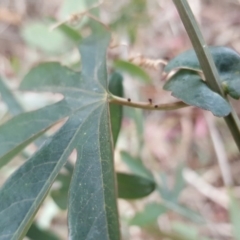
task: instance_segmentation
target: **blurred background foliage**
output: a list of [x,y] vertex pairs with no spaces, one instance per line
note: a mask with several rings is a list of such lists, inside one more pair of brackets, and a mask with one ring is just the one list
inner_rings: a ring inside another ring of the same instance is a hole
[[[115,148],[115,167],[123,175],[117,177],[121,186],[130,187],[119,197],[119,207],[122,235],[122,239],[141,240],[145,239],[202,240],[210,239],[223,240],[240,239],[240,156],[229,132],[222,119],[213,117],[210,113],[191,107],[171,112],[145,111],[137,109],[124,108],[121,131]],[[1,75],[0,90],[0,124],[22,111],[36,109],[59,100],[62,96],[55,94],[22,93],[17,90],[22,78],[32,66],[41,61],[58,61],[76,70],[80,70],[81,60],[76,47],[81,38],[90,34],[91,30],[96,31],[99,23],[86,16],[71,24],[64,24],[52,31],[49,30],[52,25],[62,21],[71,14],[83,11],[96,4],[96,0],[77,1],[73,0],[0,0],[0,71]],[[106,0],[99,7],[89,11],[92,15],[110,27],[113,34],[108,60],[109,73],[118,72],[123,75],[125,97],[146,102],[150,97],[154,103],[167,103],[175,100],[169,93],[162,90],[164,78],[161,64],[156,67],[151,64],[142,67],[129,59],[137,59],[140,55],[150,59],[161,59],[168,60],[191,47],[189,40],[174,6],[171,1],[165,0],[148,1],[144,0],[127,0],[117,1]],[[207,0],[189,1],[202,30],[207,43],[211,45],[223,45],[231,47],[240,53],[240,37],[239,24],[240,2],[236,0],[221,1]],[[68,164],[58,177],[27,235],[26,239],[36,240],[40,239],[53,240],[67,239],[66,208],[67,195],[75,157],[73,153]],[[44,138],[26,148],[24,152],[0,170],[0,184],[40,146]],[[224,185],[218,163],[219,147],[224,152],[223,156],[230,166],[234,184],[233,193],[228,194]],[[139,194],[138,189],[139,185],[147,193],[138,199],[133,199],[132,194]],[[240,114],[239,102],[231,100],[239,116]],[[45,134],[52,134],[60,126],[56,126]],[[138,178],[128,178],[128,173],[134,173]]]

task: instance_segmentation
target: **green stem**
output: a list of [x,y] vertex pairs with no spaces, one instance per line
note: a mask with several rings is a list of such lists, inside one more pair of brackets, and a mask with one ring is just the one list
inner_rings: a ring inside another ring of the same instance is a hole
[[132,99],[127,99],[115,96],[116,95],[109,94],[109,102],[111,103],[128,106],[131,107],[143,109],[150,110],[174,110],[185,107],[190,106],[185,103],[181,101],[176,102],[172,103],[162,104],[156,104],[149,102],[137,102],[130,100]]
[[[206,81],[210,88],[224,97],[228,101],[221,87],[218,73],[212,57],[204,40],[202,34],[200,30],[193,14],[187,1],[188,0],[173,0],[174,3],[177,9],[190,39],[194,48],[201,66],[206,79]],[[239,120],[233,108],[231,112],[228,116],[224,117],[226,123],[234,139],[240,152],[240,125]]]

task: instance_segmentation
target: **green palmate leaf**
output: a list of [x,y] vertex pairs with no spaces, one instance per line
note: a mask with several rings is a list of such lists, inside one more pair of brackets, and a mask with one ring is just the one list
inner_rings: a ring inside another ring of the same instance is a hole
[[180,99],[184,102],[190,105],[196,106],[203,109],[211,111],[215,115],[220,117],[225,116],[229,114],[231,110],[230,106],[226,100],[221,96],[210,89],[205,82],[201,79],[199,75],[194,73],[193,71],[185,70],[180,70],[164,85],[164,89],[172,92],[172,95]]
[[152,181],[148,179],[135,175],[128,174],[122,173],[118,173],[117,175],[118,189],[118,194],[119,198],[131,199],[135,199],[140,198],[147,196],[154,191],[155,187],[155,182]]
[[126,164],[133,173],[142,177],[146,178],[150,180],[152,180],[154,179],[152,174],[151,171],[146,168],[143,163],[141,159],[132,157],[129,153],[122,151],[121,153],[121,157],[122,161]]
[[151,78],[150,77],[143,69],[136,65],[127,61],[121,60],[117,60],[114,65],[117,70],[121,71],[139,79],[146,83],[150,83],[151,82]]
[[[69,233],[71,239],[119,239],[118,220],[113,165],[113,152],[111,138],[109,113],[107,95],[106,50],[110,37],[108,33],[102,31],[102,34],[94,35],[85,40],[81,44],[80,51],[82,59],[82,73],[76,73],[55,63],[42,64],[36,67],[27,75],[22,84],[22,89],[29,90],[58,92],[64,94],[64,100],[56,104],[63,104],[65,110],[63,115],[61,109],[52,111],[45,116],[48,120],[48,115],[55,114],[57,119],[67,115],[69,119],[56,134],[48,139],[38,152],[13,174],[3,186],[0,191],[0,239],[21,239],[27,231],[37,210],[44,199],[60,170],[66,162],[68,157],[75,148],[77,152],[77,160],[70,187],[69,202]],[[38,123],[25,120],[28,128],[36,127],[44,121],[42,120]]]
[[[219,74],[222,85],[226,93],[228,93],[232,97],[238,99],[240,96],[240,55],[232,49],[225,47],[209,47],[210,52],[212,55]],[[173,59],[169,62],[165,69],[166,72],[169,72],[174,69],[177,68],[185,67],[198,70],[201,70],[200,64],[194,50],[189,50],[184,52]]]
[[[60,188],[52,191],[51,195],[56,204],[63,210],[67,208],[67,200],[69,188],[73,171],[72,170],[74,169],[70,169],[66,174],[59,174],[56,180],[56,181],[60,182],[61,186]],[[114,104],[110,105],[111,123],[113,138],[114,144],[116,144],[121,125],[122,115],[122,106],[120,105],[112,105]],[[110,92],[115,95],[122,97],[123,95],[123,87],[122,83],[123,79],[121,75],[118,73],[113,73],[111,77],[110,78],[109,85],[108,87]]]
[[[116,144],[116,143],[121,126],[123,110],[123,108],[121,105],[111,104],[110,107],[111,123],[113,138],[114,144]],[[110,79],[109,84],[109,91],[113,94],[120,97],[123,97],[124,93],[123,88],[123,80],[122,76],[118,73],[113,73]]]
[[129,224],[132,225],[136,225],[141,227],[145,227],[153,224],[156,223],[157,220],[160,215],[164,214],[168,211],[166,207],[161,204],[157,203],[149,203],[151,204],[147,204],[142,212],[140,212],[136,213],[134,217],[130,220]]
[[20,114],[23,110],[23,109],[20,104],[16,101],[15,97],[4,82],[0,75],[0,95],[4,102],[7,104],[9,112],[13,115],[15,115]]

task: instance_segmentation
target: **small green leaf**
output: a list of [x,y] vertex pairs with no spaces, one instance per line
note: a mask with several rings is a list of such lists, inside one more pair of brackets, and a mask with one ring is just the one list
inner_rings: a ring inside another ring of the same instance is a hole
[[136,65],[127,61],[121,60],[117,60],[116,62],[115,60],[114,67],[117,69],[115,70],[121,71],[139,79],[140,80],[145,83],[149,83],[151,82],[151,78],[150,77],[143,69]]
[[117,175],[118,189],[118,197],[121,198],[130,199],[134,199],[141,198],[147,196],[154,191],[155,187],[155,183],[152,181],[142,177],[135,175],[126,174],[122,173],[118,173]]
[[222,86],[225,91],[225,93],[230,95],[231,97],[235,99],[239,99],[240,97],[240,63],[236,71],[231,73],[232,74],[222,74],[222,77],[223,81],[222,82]]
[[179,214],[180,215],[193,221],[197,223],[203,223],[204,221],[204,219],[196,212],[178,203],[172,202],[173,201],[164,200],[162,204],[167,208],[172,211]]
[[[219,73],[221,82],[226,93],[228,93],[232,97],[239,100],[240,94],[240,55],[232,49],[225,47],[209,47],[210,52],[212,55],[216,66]],[[198,59],[194,50],[189,50],[184,52],[171,60],[165,68],[165,71],[168,72],[176,68],[187,67],[198,70],[202,70],[201,69]]]
[[81,39],[82,41],[82,37],[79,32],[68,26],[69,25],[62,24],[62,25],[58,27],[61,32],[64,33],[67,38],[72,42],[76,44],[79,44],[80,42]]
[[143,163],[141,159],[132,157],[129,153],[122,151],[121,153],[121,157],[122,161],[126,164],[133,173],[142,177],[146,178],[150,180],[152,180],[154,179],[152,174],[151,171],[146,168]]
[[167,174],[163,172],[164,173],[160,173],[161,185],[158,185],[158,190],[162,199],[172,202],[176,202],[176,200],[177,199],[173,198],[172,193],[172,188],[171,190],[168,183]]
[[73,172],[74,170],[74,166],[69,162],[67,162],[65,166],[65,170],[63,173],[59,173],[55,181],[59,186],[60,184],[59,188],[55,189],[51,191],[51,196],[60,209],[65,210],[67,209],[68,198],[68,194],[71,181]]
[[[217,68],[220,72],[230,72],[240,61],[240,56],[238,53],[231,49],[226,47],[209,47],[210,52],[213,56],[214,62]],[[201,70],[201,68],[195,52],[192,48],[180,54],[169,62],[165,68],[166,69],[164,69],[167,73],[176,68],[183,67],[189,67],[194,69]]]
[[174,222],[171,224],[173,232],[181,236],[182,238],[183,236],[185,240],[199,240],[200,238],[198,236],[198,232],[197,228],[194,227],[189,224],[187,225],[183,223],[179,222]]
[[185,185],[185,181],[182,173],[183,171],[183,164],[179,164],[176,170],[175,176],[175,180],[174,187],[172,192],[173,194],[173,198],[177,200],[175,201],[178,201],[179,196],[183,190],[186,184]]
[[181,174],[182,172],[182,166],[180,165],[177,170],[176,173],[175,183],[173,188],[170,188],[168,183],[169,183],[166,173],[161,173],[160,175],[161,183],[162,184],[157,187],[159,193],[162,200],[162,204],[167,208],[172,211],[177,213],[196,222],[203,222],[202,218],[199,214],[192,210],[179,203],[178,200],[179,195],[184,186],[184,182]]
[[141,142],[143,140],[144,124],[143,110],[142,109],[134,108],[124,107],[124,116],[127,118],[129,118],[134,121],[137,133],[138,138],[140,141]]
[[[144,197],[148,195],[154,190],[155,186],[154,182],[145,179],[141,177],[139,177],[135,175],[130,175],[121,173],[117,173],[117,180],[119,181],[117,185],[119,198],[131,199],[135,199]],[[56,179],[56,182],[58,182],[61,184],[60,188],[51,191],[51,195],[53,199],[60,209],[65,210],[67,209],[68,196],[69,188],[72,176],[73,171],[69,171],[68,173],[60,173]]]
[[183,222],[172,222],[171,225],[172,231],[175,236],[179,236],[182,240],[212,240],[210,239],[199,235],[199,231],[195,226],[190,224],[186,224]]
[[49,30],[51,25],[54,21],[49,21],[41,22],[43,21],[39,22],[33,22],[26,25],[22,30],[22,35],[24,40],[31,46],[47,53],[54,54],[59,54],[63,53],[67,50],[68,50],[75,45],[72,44],[75,43],[76,39],[76,33],[73,40],[73,30],[66,26],[66,27],[62,26],[61,28],[57,28],[52,31]]
[[167,173],[162,173],[160,174],[161,180],[161,186],[158,186],[159,191],[161,194],[161,198],[166,199],[164,200],[170,201],[176,203],[178,203],[178,199],[180,194],[184,188],[185,186],[185,182],[183,177],[182,174],[183,167],[181,163],[177,168],[175,174],[174,185],[171,189],[168,185]]
[[60,240],[60,238],[58,237],[53,233],[49,231],[41,229],[35,224],[37,223],[33,223],[27,233],[26,236],[32,240],[44,240],[42,239],[49,240]]
[[134,217],[130,220],[129,224],[132,225],[136,225],[141,227],[145,227],[153,224],[156,223],[157,220],[160,215],[164,214],[168,211],[166,207],[158,203],[149,203],[151,204],[147,204],[142,212],[140,212],[136,213]]
[[232,222],[233,232],[234,235],[236,240],[240,240],[240,203],[236,198],[233,193],[232,190],[229,190],[229,195],[230,201],[229,210],[231,222]]
[[[110,106],[111,124],[113,137],[114,145],[116,145],[118,135],[120,131],[122,120],[123,109],[122,105],[112,104]],[[121,75],[115,71],[110,78],[109,85],[109,91],[113,94],[120,97],[123,97],[124,93],[123,86],[123,79]]]
[[56,180],[57,183],[58,181],[61,185],[60,188],[55,190],[51,191],[51,196],[60,209],[65,210],[67,209],[68,195],[70,183],[71,182],[72,172],[70,174],[69,172],[65,174],[60,173],[57,177]]
[[216,93],[211,90],[207,85],[200,77],[200,76],[196,74],[192,71],[186,70],[180,70],[164,85],[164,89],[172,92],[172,95],[180,99],[187,104],[191,105],[207,110],[211,111],[215,115],[220,117],[227,116],[231,112],[231,108],[227,101],[223,97]]
[[69,188],[71,181],[72,176],[74,168],[74,166],[69,162],[67,162],[65,166],[65,172],[63,173],[59,173],[55,181],[56,183],[60,184],[59,188],[55,189],[51,191],[51,196],[60,209],[65,210],[67,209],[68,197]]

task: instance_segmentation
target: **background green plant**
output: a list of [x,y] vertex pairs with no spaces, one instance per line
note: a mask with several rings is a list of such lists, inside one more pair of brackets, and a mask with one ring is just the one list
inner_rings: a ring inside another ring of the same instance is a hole
[[[81,32],[91,26],[94,34],[84,40],[77,30],[64,25],[49,34],[49,23],[54,23],[53,19],[28,25],[22,31],[22,36],[29,45],[41,50],[44,54],[54,56],[67,55],[76,44],[80,43],[81,61],[66,60],[68,68],[56,62],[43,63],[36,66],[24,77],[20,86],[20,90],[61,93],[65,99],[40,109],[25,113],[24,110],[6,86],[5,80],[1,80],[1,96],[7,105],[12,116],[17,115],[0,126],[0,144],[1,167],[8,163],[13,157],[20,153],[22,158],[29,158],[5,183],[1,189],[0,220],[1,239],[21,239],[26,234],[31,239],[59,239],[57,235],[39,228],[37,223],[32,223],[34,217],[54,181],[60,185],[51,191],[50,195],[61,210],[68,208],[69,233],[72,239],[119,239],[118,214],[116,200],[116,190],[119,198],[130,199],[143,198],[155,190],[157,196],[145,204],[141,210],[136,210],[134,216],[127,219],[121,219],[123,225],[138,226],[157,237],[161,236],[173,239],[208,239],[198,229],[207,222],[201,214],[179,202],[180,195],[187,186],[183,177],[186,166],[182,162],[181,156],[171,179],[165,171],[155,171],[147,169],[142,159],[141,150],[145,144],[143,133],[143,113],[138,109],[124,109],[119,105],[111,104],[108,110],[109,93],[123,97],[123,76],[115,71],[128,74],[150,84],[152,79],[145,70],[125,60],[115,60],[110,68],[112,73],[108,80],[106,69],[106,53],[110,38],[109,32],[103,29],[100,24],[85,18],[80,24]],[[227,116],[232,110],[226,97],[218,94],[207,83],[208,77],[193,51],[188,51],[170,61],[164,70],[168,72],[175,68],[191,68],[179,70],[163,87],[188,104],[212,111],[217,116]],[[216,52],[214,48],[210,48],[222,85],[224,93],[239,99],[239,84],[238,75],[239,55],[231,50],[223,48]],[[137,150],[133,153],[120,151],[121,159],[129,169],[128,173],[118,173],[114,177],[112,147],[116,144],[123,114],[133,120],[137,130]],[[122,8],[122,12],[112,24],[113,29],[121,27],[121,31],[126,31],[132,44],[136,41],[139,20],[146,10],[146,2],[132,1]],[[238,237],[239,203],[230,189],[230,205],[229,209],[236,240]],[[179,220],[171,221],[171,232],[158,227],[159,216],[165,216],[171,213],[195,224],[190,226]],[[40,150],[30,157],[24,150],[32,141]],[[63,125],[48,137],[44,134],[61,120]],[[73,149],[77,149],[77,164],[73,165],[70,155]],[[63,7],[62,14],[71,14],[70,0]],[[234,129],[235,139],[239,141],[236,121],[229,125]],[[94,2],[87,2],[77,10],[81,10],[89,6]],[[207,79],[202,78],[198,73],[202,69]],[[132,19],[133,25],[123,26]],[[129,11],[136,8],[136,15]],[[174,184],[169,184],[173,180]]]

